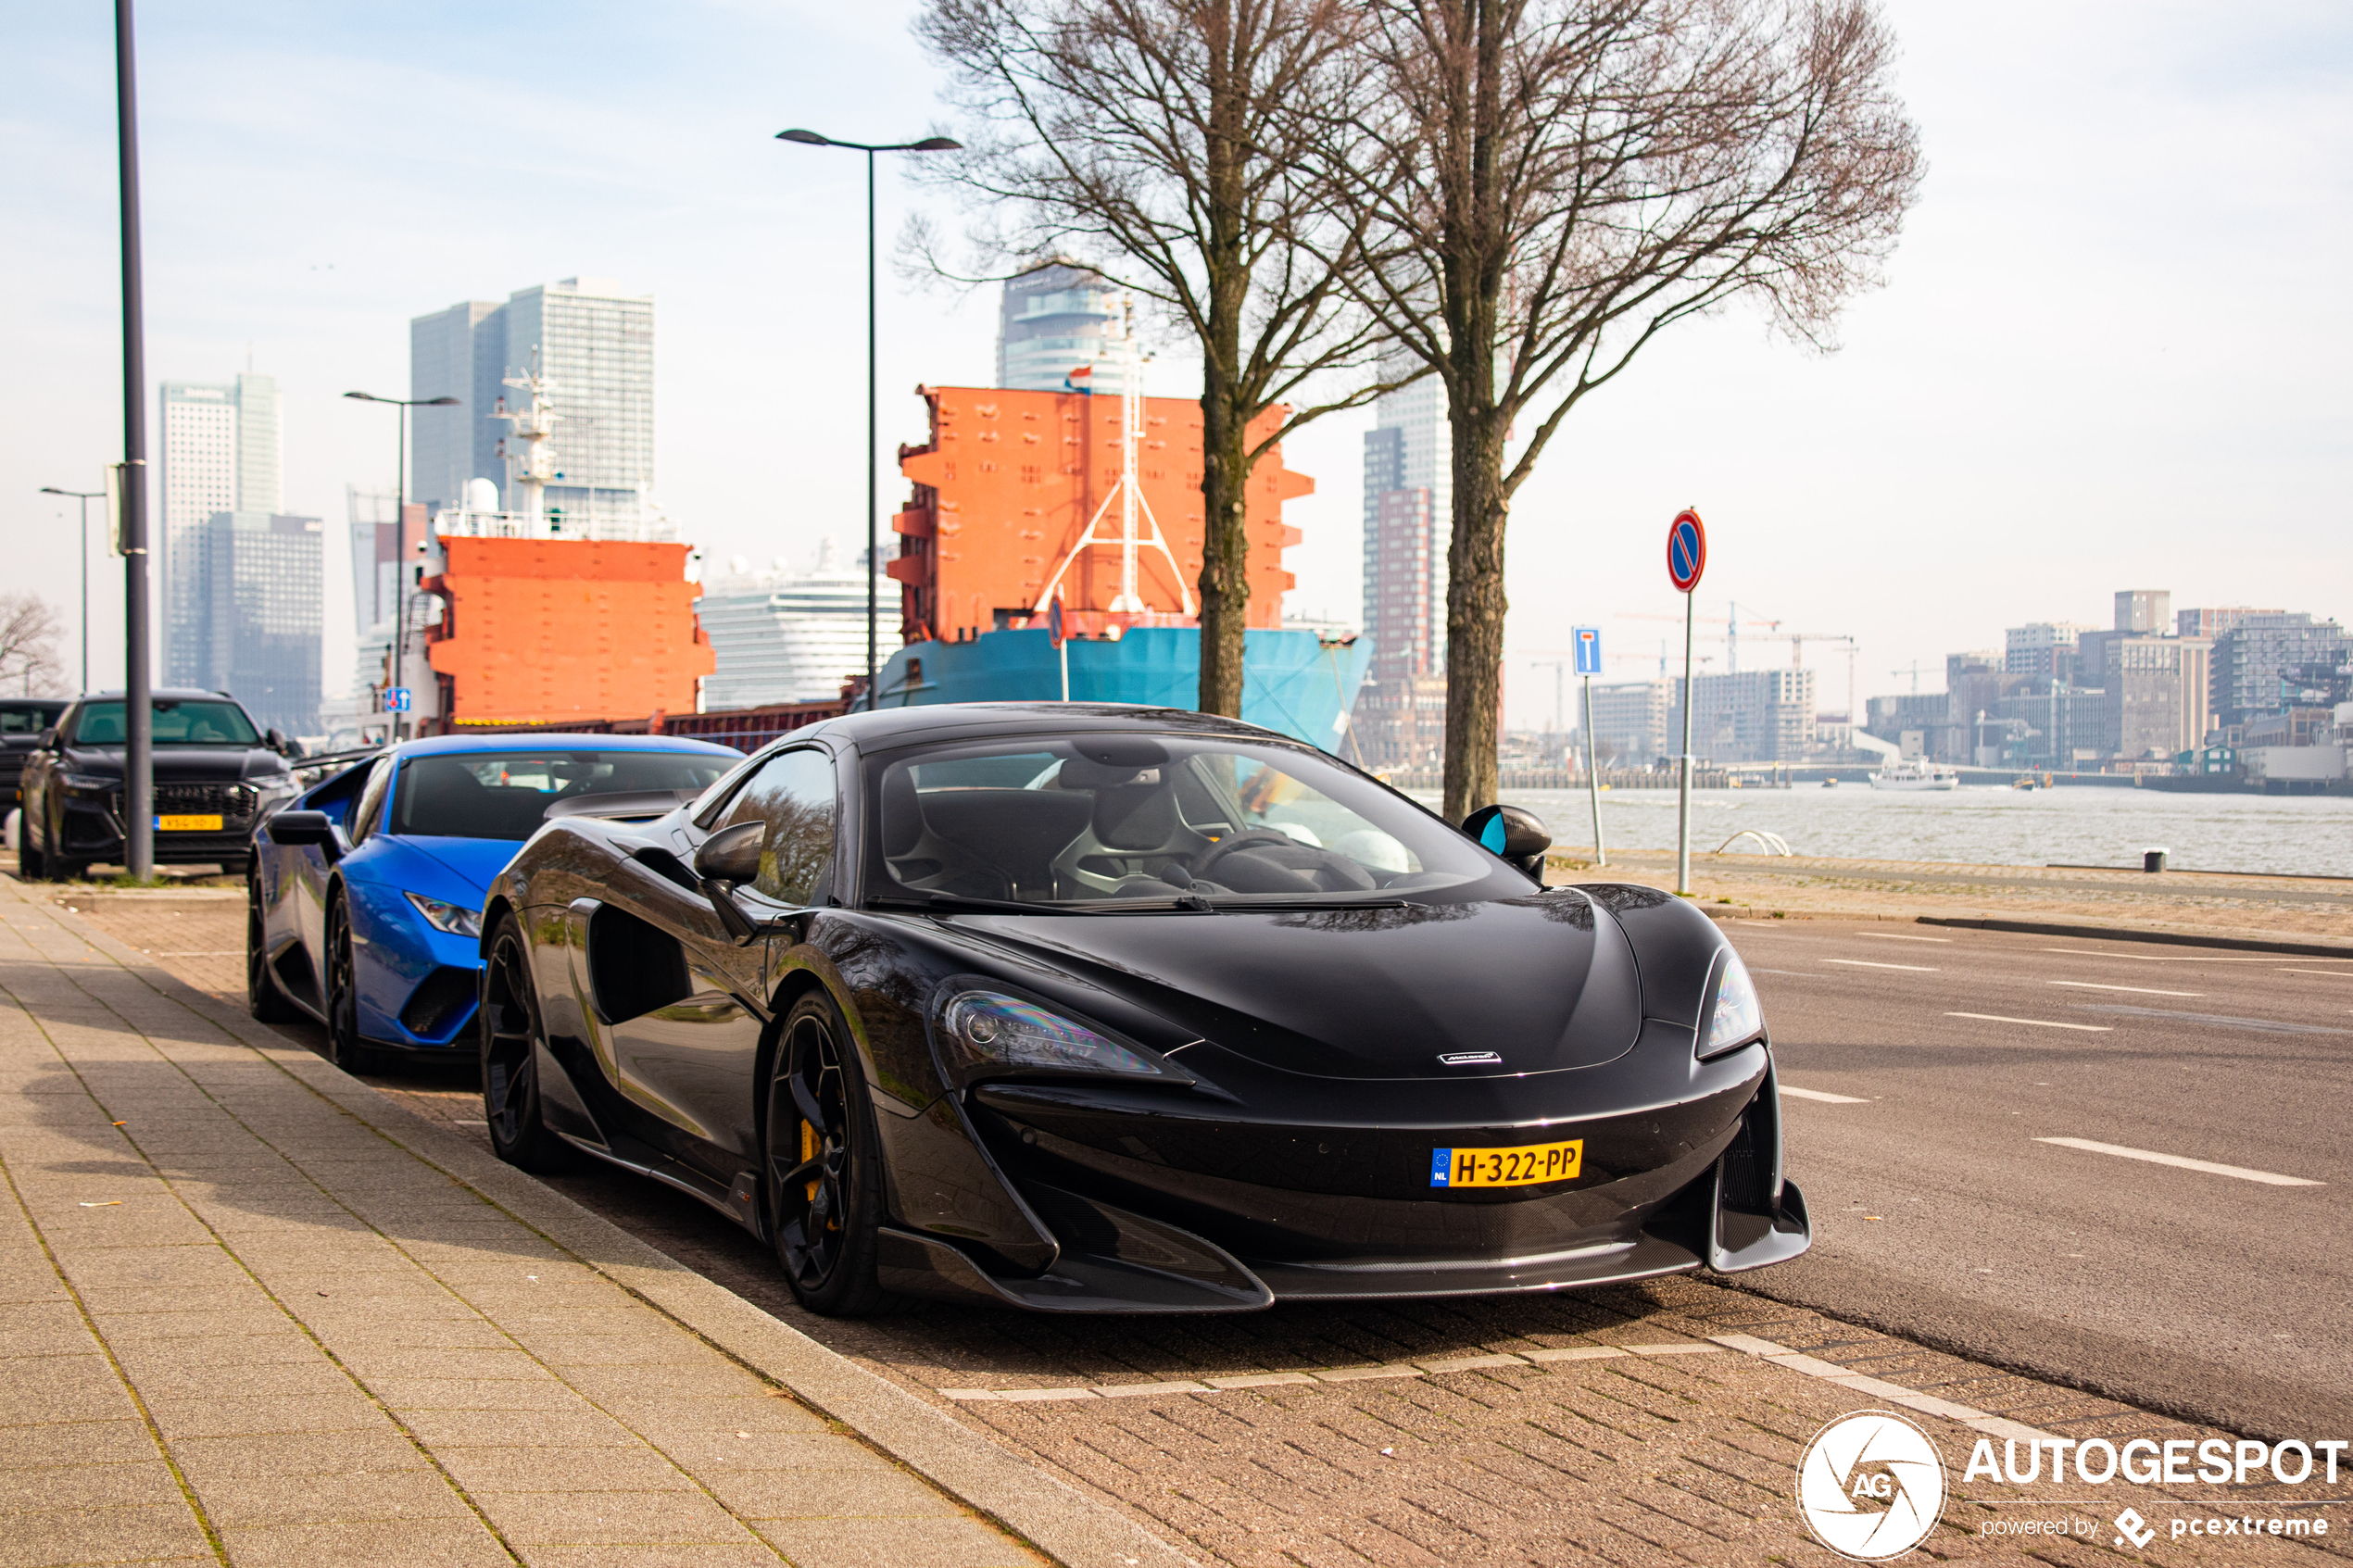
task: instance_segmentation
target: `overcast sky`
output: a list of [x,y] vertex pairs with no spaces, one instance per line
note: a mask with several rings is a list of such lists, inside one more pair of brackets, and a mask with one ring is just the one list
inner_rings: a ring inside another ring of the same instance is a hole
[[[1567,423],[1513,510],[1508,694],[1516,723],[1548,717],[1567,624],[1602,623],[1617,675],[1653,674],[1680,607],[1664,577],[1664,528],[1677,507],[1696,504],[1711,530],[1701,614],[1858,638],[1863,695],[1908,688],[1900,669],[2000,643],[2004,627],[2037,619],[2107,624],[2117,588],[2171,587],[2177,607],[2230,602],[2353,613],[2347,270],[2353,157],[2353,13],[2285,0],[2103,6],[1906,0],[1888,6],[1930,170],[1883,288],[1851,306],[1834,355],[1791,347],[1742,310],[1685,327]],[[711,556],[810,558],[821,537],[862,533],[862,168],[855,155],[774,142],[788,124],[873,141],[949,129],[902,4],[274,4],[151,0],[140,9],[150,378],[224,379],[249,362],[285,393],[286,505],[341,522],[346,483],[385,483],[394,466],[391,416],[339,394],[404,391],[410,316],[575,274],[612,277],[657,295],[659,497]],[[120,440],[111,41],[107,7],[6,0],[0,65],[0,520],[14,545],[6,583],[74,603],[74,518],[37,488],[95,489]],[[986,383],[992,373],[995,295],[906,285],[887,266],[914,190],[884,175],[883,448],[923,434],[916,383]],[[1362,415],[1311,429],[1287,454],[1319,491],[1294,506],[1293,613],[1356,614]],[[120,571],[94,558],[94,679],[120,680]],[[328,626],[349,630],[340,527],[329,527]],[[1844,655],[1809,646],[1827,709],[1845,706]],[[1743,667],[1791,657],[1755,623],[1743,627]],[[1191,394],[1175,356],[1156,370],[1155,394]]]

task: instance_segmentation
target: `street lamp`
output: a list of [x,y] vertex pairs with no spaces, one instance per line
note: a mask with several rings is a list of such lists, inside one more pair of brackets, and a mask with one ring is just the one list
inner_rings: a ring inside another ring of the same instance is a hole
[[44,486],[40,493],[77,498],[81,505],[81,651],[82,672],[80,690],[89,691],[89,618],[87,521],[87,501],[103,497],[107,492],[84,493]]
[[[451,395],[409,400],[388,398],[358,390],[345,393],[346,398],[395,406],[398,433],[396,476],[396,538],[405,546],[405,449],[409,408],[417,407],[458,407],[461,400]],[[405,681],[405,647],[408,599],[408,561],[404,552],[396,546],[396,616],[390,678],[396,688]],[[388,722],[392,740],[400,738],[400,721],[396,712]]]
[[878,487],[875,453],[877,438],[875,153],[885,151],[933,152],[961,149],[962,144],[947,137],[931,137],[906,144],[869,144],[834,139],[806,129],[789,129],[777,133],[777,139],[808,145],[842,147],[864,152],[866,167],[868,263],[868,435],[866,444],[868,491],[866,521],[868,593],[866,694],[869,710],[878,709],[878,652],[877,640],[879,552],[877,535]]

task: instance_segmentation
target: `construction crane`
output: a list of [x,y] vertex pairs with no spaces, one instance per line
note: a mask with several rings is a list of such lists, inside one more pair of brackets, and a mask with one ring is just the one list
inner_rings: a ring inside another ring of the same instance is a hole
[[1922,666],[1917,659],[1907,667],[1897,668],[1890,672],[1895,675],[1909,675],[1911,679],[1911,695],[1919,695],[1919,680],[1923,669],[1933,671],[1934,666]]

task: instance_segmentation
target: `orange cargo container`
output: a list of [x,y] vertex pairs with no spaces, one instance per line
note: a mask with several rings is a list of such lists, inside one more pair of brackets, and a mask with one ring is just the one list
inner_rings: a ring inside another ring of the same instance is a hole
[[691,608],[698,588],[684,579],[688,546],[683,544],[443,536],[444,571],[422,584],[448,607],[441,625],[428,630],[428,659],[440,685],[440,730],[488,725],[696,711],[698,679],[712,673],[716,658]]
[[[1118,483],[1122,460],[1119,396],[967,387],[920,387],[930,415],[930,445],[900,448],[900,466],[914,493],[891,525],[907,542],[887,571],[902,584],[903,640],[959,640],[1026,621],[1050,579]],[[1140,489],[1176,562],[1176,573],[1156,548],[1139,551],[1139,590],[1151,616],[1107,614],[1120,583],[1120,548],[1093,546],[1081,553],[1062,580],[1066,621],[1075,633],[1095,632],[1110,621],[1184,625],[1182,588],[1197,596],[1202,538],[1202,430],[1200,405],[1191,398],[1146,398],[1138,464]],[[1303,537],[1281,520],[1282,502],[1313,493],[1313,480],[1284,470],[1278,445],[1261,458],[1247,487],[1249,628],[1277,628],[1292,575],[1281,568],[1281,551]],[[1277,408],[1253,425],[1253,441],[1288,414]],[[1119,532],[1116,504],[1098,535]]]

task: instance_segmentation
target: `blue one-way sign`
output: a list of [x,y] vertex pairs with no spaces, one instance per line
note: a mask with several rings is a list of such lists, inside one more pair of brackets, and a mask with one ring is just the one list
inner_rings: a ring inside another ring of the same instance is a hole
[[1575,671],[1581,676],[1601,674],[1601,651],[1598,628],[1578,627],[1573,629],[1575,646]]

